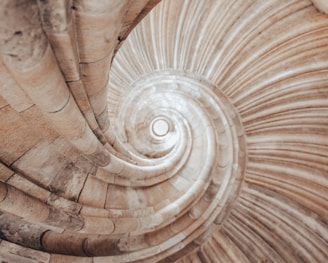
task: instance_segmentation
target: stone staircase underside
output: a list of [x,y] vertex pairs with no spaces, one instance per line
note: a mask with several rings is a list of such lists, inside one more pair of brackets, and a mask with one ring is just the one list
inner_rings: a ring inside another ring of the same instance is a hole
[[325,262],[328,257],[328,7],[326,0],[203,0],[115,0],[89,1],[85,0],[49,1],[5,0],[0,4],[0,262],[80,262],[85,263],[120,262],[296,262]]

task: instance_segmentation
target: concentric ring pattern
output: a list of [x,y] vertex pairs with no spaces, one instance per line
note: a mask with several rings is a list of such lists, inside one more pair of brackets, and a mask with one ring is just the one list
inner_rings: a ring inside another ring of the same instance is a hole
[[[245,180],[240,195],[228,217],[222,220],[219,213],[214,224],[205,223],[206,233],[199,237],[196,230],[183,240],[184,247],[176,247],[157,254],[157,259],[170,258],[164,262],[179,260],[183,262],[324,262],[328,255],[327,207],[328,119],[328,17],[318,12],[310,1],[175,1],[165,0],[154,9],[131,34],[116,56],[110,74],[109,97],[110,120],[121,144],[126,145],[136,163],[148,163],[152,165],[169,159],[189,155],[180,170],[180,162],[173,174],[168,172],[163,180],[196,179],[182,191],[186,191],[201,178],[207,184],[211,178],[213,195],[222,191],[222,186],[232,171],[237,171],[235,185],[229,189],[230,195],[238,196],[239,180]],[[161,116],[169,122],[170,130],[166,137],[156,139],[148,132],[151,121]],[[211,204],[221,208],[224,199],[219,195],[218,201],[210,200]],[[211,176],[203,177],[202,173],[207,164],[211,167]],[[175,221],[187,225],[188,220],[183,217]],[[176,154],[180,145],[184,145],[183,155]],[[218,179],[218,184],[213,183],[221,172],[226,176]],[[189,214],[199,210],[196,203]]]

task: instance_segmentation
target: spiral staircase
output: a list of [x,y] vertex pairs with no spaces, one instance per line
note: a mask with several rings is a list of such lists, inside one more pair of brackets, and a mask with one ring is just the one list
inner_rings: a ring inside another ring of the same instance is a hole
[[324,0],[112,0],[90,1],[84,0],[48,1],[4,0],[0,5],[0,263],[37,262],[98,263],[117,262],[240,263],[254,262],[323,263],[328,261],[328,2]]

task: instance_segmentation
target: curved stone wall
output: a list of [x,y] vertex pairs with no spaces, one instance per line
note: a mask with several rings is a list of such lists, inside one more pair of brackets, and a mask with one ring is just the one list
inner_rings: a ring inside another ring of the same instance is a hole
[[272,0],[268,1],[250,0],[187,0],[181,1],[165,0],[85,1],[39,1],[10,0],[0,3],[0,96],[0,259],[5,262],[180,262],[324,262],[328,256],[328,190],[328,18],[326,2],[318,0]]

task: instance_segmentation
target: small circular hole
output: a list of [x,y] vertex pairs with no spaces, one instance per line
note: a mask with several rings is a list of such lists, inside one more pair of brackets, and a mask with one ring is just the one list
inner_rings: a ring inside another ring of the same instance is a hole
[[157,136],[163,136],[167,134],[169,130],[169,125],[167,121],[163,119],[158,119],[153,122],[152,127],[153,133]]

